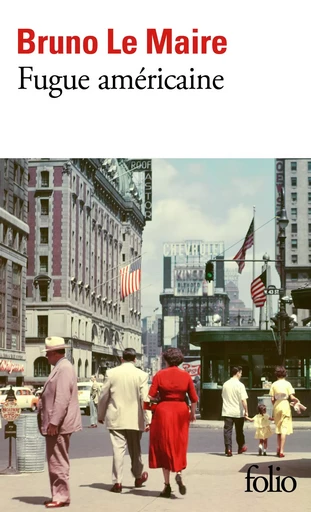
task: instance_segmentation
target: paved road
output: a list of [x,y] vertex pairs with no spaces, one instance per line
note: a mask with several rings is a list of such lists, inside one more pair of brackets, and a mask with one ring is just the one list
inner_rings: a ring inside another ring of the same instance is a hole
[[[70,457],[73,459],[108,456],[112,455],[111,445],[108,432],[104,426],[100,425],[95,429],[86,428],[89,424],[89,417],[82,415],[83,431],[73,435],[71,441]],[[189,439],[189,453],[223,453],[224,449],[222,428],[191,428]],[[298,452],[302,453],[311,449],[311,430],[297,430],[293,435],[288,437],[286,447],[287,452]],[[4,426],[5,422],[3,422],[3,427],[0,431],[0,470],[8,466],[8,460],[9,440],[4,440]],[[254,438],[254,430],[249,428],[245,431],[246,439],[250,453],[257,453],[258,442]],[[142,452],[147,455],[148,451],[149,434],[143,434],[142,443]],[[274,436],[269,441],[269,453],[274,454],[276,443],[276,437]],[[15,466],[15,459],[14,448],[15,442],[13,439],[13,465]]]

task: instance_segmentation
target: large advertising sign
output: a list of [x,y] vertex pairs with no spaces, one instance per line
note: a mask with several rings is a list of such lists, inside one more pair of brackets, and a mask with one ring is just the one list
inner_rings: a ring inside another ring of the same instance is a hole
[[197,257],[201,256],[208,257],[215,257],[224,253],[224,242],[214,242],[192,241],[185,241],[183,242],[167,242],[163,244],[163,255],[167,257],[176,256],[186,256]]
[[174,296],[202,296],[203,294],[204,268],[184,267],[179,267],[174,269]]
[[189,373],[191,377],[193,377],[200,376],[201,372],[201,362],[200,360],[197,360],[189,362],[184,362],[179,366],[183,369]]
[[145,172],[145,220],[147,221],[151,221],[152,219],[152,172],[153,171],[149,170]]
[[137,171],[135,172],[142,171],[151,171],[151,164],[152,160],[150,159],[138,159],[134,160],[131,160],[127,162],[127,167],[132,171]]

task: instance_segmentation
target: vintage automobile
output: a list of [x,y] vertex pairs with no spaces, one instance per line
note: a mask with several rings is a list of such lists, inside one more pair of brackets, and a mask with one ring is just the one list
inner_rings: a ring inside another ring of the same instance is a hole
[[78,397],[80,410],[83,410],[86,415],[90,415],[90,393],[92,385],[92,381],[87,381],[83,382],[79,382],[77,383],[78,389]]
[[[82,382],[77,382],[78,390],[78,398],[79,402],[80,410],[83,410],[85,415],[90,415],[90,395],[92,386],[92,382],[90,381],[80,381]],[[99,388],[101,389],[103,384],[100,382],[98,382]]]
[[[22,409],[36,411],[39,398],[34,395],[30,388],[26,387],[16,387],[12,386],[14,392],[17,400],[17,405]],[[7,387],[0,388],[0,411],[3,404],[6,399],[8,391],[10,390],[11,386],[5,386]]]

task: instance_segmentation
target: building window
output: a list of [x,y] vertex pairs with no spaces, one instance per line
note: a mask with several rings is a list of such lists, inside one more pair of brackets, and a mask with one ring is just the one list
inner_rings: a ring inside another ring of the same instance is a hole
[[81,377],[81,374],[82,362],[80,358],[78,361],[78,364],[77,377]]
[[292,272],[291,275],[291,280],[294,281],[298,281],[298,273],[296,272]]
[[294,223],[292,224],[291,225],[291,233],[293,234],[297,234],[297,225],[298,224]]
[[309,254],[309,263],[311,263],[311,254]]
[[49,215],[49,200],[45,199],[42,199],[41,202],[41,215],[45,216]]
[[308,187],[311,187],[311,177],[308,177]]
[[311,203],[311,194],[309,191],[308,196],[308,202]]
[[291,171],[297,171],[297,162],[293,162],[295,161],[291,162]]
[[311,248],[311,238],[310,240],[309,238],[308,243],[309,248]]
[[122,323],[125,323],[125,315],[121,315]]
[[294,253],[291,257],[292,263],[294,264],[298,263],[298,256],[295,254]]
[[40,243],[43,244],[48,244],[48,228],[40,228]]
[[122,262],[125,262],[125,254],[122,254]]
[[12,279],[13,285],[21,286],[21,274],[22,270],[21,266],[18,265],[14,263],[12,265]]
[[3,201],[3,208],[7,210],[8,206],[8,194],[7,190],[4,190]]
[[48,316],[42,315],[43,316],[38,316],[38,337],[42,338],[46,338],[48,335]]
[[40,273],[48,273],[48,256],[40,256]]
[[7,260],[3,258],[0,257],[0,280],[6,280],[6,268]]
[[17,197],[15,196],[13,196],[13,215],[17,217],[19,216],[19,202]]
[[291,217],[294,219],[296,219],[297,215],[297,208],[291,208]]
[[297,187],[297,177],[291,177],[291,186],[293,187]]
[[297,202],[297,193],[295,192],[293,193],[291,193],[291,201],[293,202]]
[[23,220],[23,214],[24,206],[24,202],[21,198],[19,201],[19,219]]
[[13,178],[15,183],[18,184],[18,179],[19,175],[18,170],[18,164],[14,163],[14,178]]
[[5,329],[4,327],[0,327],[0,348],[6,348],[6,344]]
[[24,184],[24,170],[21,166],[20,168],[19,183],[22,188]]
[[292,249],[297,249],[298,247],[298,240],[296,239],[292,239],[291,241],[291,245]]
[[20,319],[19,318],[19,300],[15,298],[13,298],[12,301],[12,317],[16,320]]
[[12,336],[11,349],[14,350],[20,351],[21,349],[20,340],[21,340],[20,336],[20,332],[12,330]]
[[49,187],[49,172],[47,171],[42,171],[41,174],[41,187],[45,188],[48,187]]
[[50,374],[51,368],[46,357],[38,357],[34,362],[34,377],[46,377]]
[[47,300],[48,302],[48,287],[47,283],[40,283],[39,287],[40,297],[40,301],[46,302]]
[[7,178],[8,176],[9,167],[9,163],[8,159],[4,159],[4,177]]
[[311,172],[311,161],[308,161],[307,165],[308,167],[308,172]]
[[126,235],[124,232],[122,236],[123,240],[124,242],[126,239]]

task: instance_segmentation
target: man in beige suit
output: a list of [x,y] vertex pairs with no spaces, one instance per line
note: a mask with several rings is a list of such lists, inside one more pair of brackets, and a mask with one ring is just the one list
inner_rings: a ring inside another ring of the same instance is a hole
[[65,342],[63,338],[57,337],[48,337],[45,341],[45,350],[48,361],[54,367],[43,388],[38,407],[38,423],[41,434],[46,437],[46,445],[48,467],[52,499],[45,502],[46,508],[55,508],[68,506],[70,502],[69,479],[69,457],[68,453],[71,434],[82,429],[81,416],[78,399],[77,379],[73,366],[65,357]]
[[133,348],[126,348],[123,353],[122,364],[115,368],[108,370],[100,396],[98,406],[98,421],[102,423],[106,422],[106,426],[109,431],[113,449],[113,463],[112,472],[113,486],[110,492],[122,493],[123,464],[125,452],[127,446],[131,461],[131,470],[135,480],[135,487],[140,487],[148,478],[148,473],[143,471],[140,443],[143,431],[148,431],[151,420],[151,412],[143,410],[143,402],[148,400],[148,374],[135,366],[136,352]]

